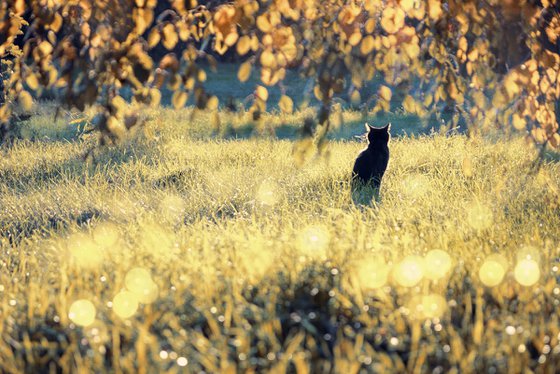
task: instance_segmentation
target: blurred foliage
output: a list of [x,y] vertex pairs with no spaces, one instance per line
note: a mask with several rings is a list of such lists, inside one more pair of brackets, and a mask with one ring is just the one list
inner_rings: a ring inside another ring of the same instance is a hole
[[[96,104],[99,110],[94,122],[104,141],[118,139],[130,128],[142,122],[135,107],[127,107],[125,97],[132,95],[132,102],[156,106],[160,104],[163,86],[173,91],[172,104],[179,109],[191,99],[196,108],[216,110],[219,100],[204,89],[205,67],[216,68],[216,56],[235,52],[244,62],[239,66],[238,81],[246,81],[254,68],[258,68],[262,84],[256,87],[251,109],[257,122],[266,108],[268,93],[265,86],[281,85],[288,69],[297,69],[302,76],[315,82],[312,91],[321,104],[316,120],[318,145],[328,132],[333,98],[347,93],[352,105],[375,112],[389,111],[392,100],[399,100],[406,111],[422,116],[447,110],[453,114],[449,126],[455,127],[463,122],[473,133],[496,127],[524,131],[535,143],[560,145],[556,103],[560,97],[559,66],[560,3],[555,0],[538,1],[530,0],[384,0],[348,1],[335,0],[213,1],[198,4],[197,0],[106,0],[36,1],[10,0],[0,4],[0,52],[4,90],[0,112],[0,121],[7,122],[14,110],[28,111],[33,106],[32,91],[39,97],[46,89],[64,104],[82,110]],[[384,81],[373,95],[362,92],[365,83],[372,81],[375,76],[382,76]],[[293,111],[293,101],[284,95],[278,104],[283,112]],[[169,51],[163,57],[154,52],[157,48]]]

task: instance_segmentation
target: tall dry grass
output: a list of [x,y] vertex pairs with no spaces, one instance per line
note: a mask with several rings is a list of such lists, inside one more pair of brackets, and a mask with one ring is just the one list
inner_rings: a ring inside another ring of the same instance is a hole
[[[199,116],[189,123],[189,112],[153,111],[151,122],[117,146],[98,150],[86,162],[82,157],[94,140],[88,135],[73,139],[65,124],[53,126],[42,116],[24,130],[38,140],[18,142],[0,157],[0,372],[234,372],[238,371],[307,372],[555,372],[560,364],[560,324],[557,311],[560,300],[560,165],[550,158],[535,174],[527,174],[536,154],[520,140],[471,139],[439,135],[395,138],[390,142],[391,158],[378,205],[358,208],[351,203],[348,179],[354,158],[363,144],[353,141],[332,140],[326,156],[313,158],[299,169],[291,156],[294,141],[265,138],[233,139],[252,131],[243,121],[222,113],[229,138],[217,140],[220,129],[208,130],[207,117]],[[305,114],[287,118],[269,117],[268,123],[290,134]],[[434,249],[445,251],[453,262],[446,272],[446,256]],[[538,264],[524,273],[519,264]]]

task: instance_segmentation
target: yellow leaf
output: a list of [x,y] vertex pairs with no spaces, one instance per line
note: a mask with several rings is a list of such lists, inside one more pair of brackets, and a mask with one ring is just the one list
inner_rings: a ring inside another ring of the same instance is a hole
[[257,17],[256,22],[257,26],[262,32],[267,33],[271,31],[272,30],[272,26],[271,24],[265,15],[261,15]]
[[31,90],[37,90],[38,86],[39,86],[39,82],[36,75],[35,74],[31,72],[31,73],[27,75],[26,80],[27,85],[28,85]]
[[366,32],[371,34],[374,30],[376,25],[376,21],[375,18],[371,18],[367,20],[365,24],[365,30]]
[[246,82],[249,78],[251,73],[252,67],[251,61],[247,61],[243,63],[240,66],[238,73],[238,80],[241,82]]
[[33,105],[33,100],[31,95],[26,91],[21,91],[19,95],[19,99],[18,99],[24,111],[29,111],[32,109]]
[[166,49],[171,50],[175,47],[178,41],[179,40],[178,35],[173,24],[168,23],[164,26],[162,30],[163,36],[163,44]]
[[206,70],[200,70],[198,71],[198,75],[197,77],[199,82],[205,82],[207,78],[207,75],[205,71]]
[[233,46],[237,41],[239,37],[238,33],[235,30],[234,32],[230,32],[226,37],[224,41],[225,44],[229,47]]
[[374,38],[370,35],[368,35],[362,40],[360,48],[360,51],[362,55],[366,55],[370,54],[373,50],[375,46],[375,42]]
[[468,47],[468,42],[466,38],[467,37],[462,36],[459,40],[458,46],[460,51],[466,52]]
[[442,16],[443,12],[441,5],[441,1],[439,0],[428,0],[429,13],[429,17],[433,20],[437,20]]
[[155,47],[160,41],[161,40],[161,36],[158,29],[157,28],[153,28],[148,37],[148,46],[151,48]]
[[358,30],[352,34],[349,39],[349,44],[353,46],[355,46],[359,43],[362,38],[361,32]]
[[52,22],[48,27],[53,31],[55,32],[55,33],[59,31],[63,23],[63,19],[61,15],[59,13],[55,13],[54,18]]
[[400,3],[401,8],[406,12],[407,12],[413,9],[415,1],[413,0],[401,0]]
[[361,96],[358,90],[354,90],[351,95],[350,98],[352,104],[355,105],[359,105],[361,102]]
[[268,99],[268,91],[265,87],[258,85],[260,86],[257,86],[255,93],[257,97],[263,101],[267,101]]
[[42,41],[38,46],[38,47],[41,57],[45,57],[51,54],[53,50],[53,46],[47,41]]
[[186,92],[182,91],[177,91],[173,94],[172,99],[172,103],[175,109],[179,109],[185,106],[186,103],[188,98],[188,94]]
[[519,114],[515,113],[512,118],[512,123],[515,129],[520,130],[518,131],[526,130],[526,120],[522,117]]
[[509,97],[512,98],[519,93],[520,89],[516,81],[517,75],[514,73],[507,76],[504,82],[504,86]]
[[217,97],[215,96],[211,96],[213,97],[210,97],[207,103],[207,109],[210,110],[214,110],[218,109],[219,101]]
[[386,86],[382,85],[379,89],[379,97],[387,102],[389,102],[390,101],[392,96],[392,92],[390,88]]
[[289,114],[293,112],[293,102],[291,98],[285,95],[284,95],[280,98],[279,105],[279,106],[282,111],[283,112]]
[[261,53],[260,60],[262,66],[272,68],[276,67],[276,61],[273,54],[270,50],[266,49]]
[[251,39],[249,36],[245,35],[238,39],[239,40],[237,44],[237,50],[238,54],[242,56],[246,54],[250,50],[251,46]]
[[150,98],[150,106],[154,108],[159,106],[161,101],[161,95],[162,97],[160,90],[156,88],[151,88],[149,92]]
[[317,100],[322,101],[323,99],[323,94],[319,86],[317,84],[314,88],[314,94],[317,99]]

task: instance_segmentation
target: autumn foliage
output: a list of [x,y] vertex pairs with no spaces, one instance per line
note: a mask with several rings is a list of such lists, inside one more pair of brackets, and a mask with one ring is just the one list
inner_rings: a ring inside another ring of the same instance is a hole
[[[106,0],[34,1],[10,0],[0,5],[0,52],[4,97],[0,111],[0,121],[7,122],[14,111],[30,110],[33,95],[40,96],[46,90],[63,104],[81,110],[94,105],[100,108],[94,122],[104,138],[115,139],[140,122],[129,110],[122,92],[132,91],[132,101],[159,106],[164,86],[173,91],[172,103],[176,107],[185,106],[190,97],[197,108],[216,110],[219,100],[204,89],[207,66],[215,66],[215,56],[233,52],[242,60],[238,74],[239,81],[246,81],[254,68],[259,70],[261,84],[255,90],[254,101],[250,109],[256,120],[266,108],[269,86],[281,85],[288,69],[296,69],[303,77],[314,80],[314,95],[321,104],[316,119],[319,138],[327,133],[333,97],[342,97],[370,112],[389,111],[392,105],[402,105],[405,111],[422,116],[446,111],[452,114],[451,127],[463,122],[475,133],[490,128],[517,129],[539,144],[560,145],[558,130],[559,68],[560,5],[557,1],[501,0],[384,0],[348,1],[293,0],[212,2],[198,4],[196,0]],[[292,112],[294,101],[284,94],[278,103],[282,111]],[[362,89],[380,76],[382,80],[371,96]],[[157,47],[170,52],[161,58],[154,58]]]

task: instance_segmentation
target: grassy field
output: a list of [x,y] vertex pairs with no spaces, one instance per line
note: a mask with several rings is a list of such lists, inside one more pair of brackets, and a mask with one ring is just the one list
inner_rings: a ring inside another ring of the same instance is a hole
[[[383,183],[379,205],[358,208],[351,202],[348,179],[355,155],[364,145],[352,137],[363,132],[359,113],[343,112],[343,126],[335,130],[324,156],[319,157],[310,152],[304,165],[297,168],[292,152],[297,129],[306,114],[266,116],[266,129],[253,130],[243,118],[223,113],[220,127],[212,128],[208,116],[200,113],[190,122],[190,110],[161,110],[149,113],[152,120],[116,146],[99,149],[84,160],[84,154],[95,142],[94,135],[77,135],[69,117],[56,120],[42,112],[22,129],[26,139],[0,151],[0,372],[32,372],[314,372],[504,372],[555,373],[560,366],[560,271],[560,164],[551,157],[535,172],[528,174],[537,152],[519,139],[468,139],[464,136],[424,135],[394,137],[390,144],[391,160]],[[406,118],[394,126],[395,135],[406,131]]]

